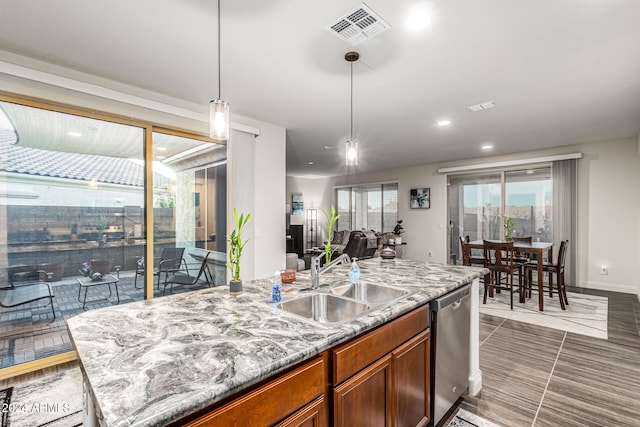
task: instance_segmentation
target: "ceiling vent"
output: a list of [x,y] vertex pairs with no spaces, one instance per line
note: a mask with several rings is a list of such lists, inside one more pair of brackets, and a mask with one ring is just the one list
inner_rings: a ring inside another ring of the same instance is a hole
[[330,25],[326,28],[332,33],[353,46],[358,45],[366,41],[391,28],[388,24],[371,9],[363,3],[357,7],[336,20],[337,21]]
[[473,105],[467,107],[470,111],[475,112],[493,108],[495,107],[495,102],[493,101],[489,101],[485,102]]

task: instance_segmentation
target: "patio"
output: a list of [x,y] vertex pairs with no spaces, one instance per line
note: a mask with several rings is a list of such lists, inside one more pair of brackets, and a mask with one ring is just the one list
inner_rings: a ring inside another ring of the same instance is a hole
[[[0,369],[73,350],[73,346],[67,333],[66,320],[83,312],[83,303],[77,300],[79,285],[75,277],[69,277],[60,281],[50,283],[54,296],[53,301],[56,318],[51,322],[53,316],[48,302],[38,301],[7,309],[0,311]],[[134,271],[120,272],[118,287],[120,304],[143,300],[143,290],[134,288]],[[97,286],[89,288],[86,306],[88,310],[116,305],[115,291],[109,298],[109,286]],[[175,286],[172,294],[187,292],[208,287],[202,280],[198,285],[185,287]],[[222,283],[215,278],[224,278],[224,272],[214,271],[214,286]],[[162,297],[162,285],[159,291],[154,283],[154,297]]]

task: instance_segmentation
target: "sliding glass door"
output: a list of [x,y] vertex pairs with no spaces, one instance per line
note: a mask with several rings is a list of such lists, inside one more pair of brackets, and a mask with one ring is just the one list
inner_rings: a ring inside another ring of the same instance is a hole
[[531,236],[534,241],[552,241],[552,184],[550,166],[529,169],[500,171],[483,174],[449,176],[448,181],[450,238],[448,243],[450,248],[450,263],[461,263],[460,237],[471,240],[492,239],[505,239],[503,223],[505,216],[514,219],[513,236]]

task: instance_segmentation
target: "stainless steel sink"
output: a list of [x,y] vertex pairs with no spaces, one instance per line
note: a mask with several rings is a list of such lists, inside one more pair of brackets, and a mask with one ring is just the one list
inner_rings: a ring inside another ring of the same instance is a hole
[[377,304],[388,303],[408,295],[412,292],[408,290],[385,285],[369,284],[361,282],[349,283],[345,285],[336,286],[329,290],[331,293],[371,304]]
[[288,301],[281,302],[276,307],[288,313],[305,318],[312,321],[329,326],[353,320],[372,308],[369,304],[326,293],[314,293]]

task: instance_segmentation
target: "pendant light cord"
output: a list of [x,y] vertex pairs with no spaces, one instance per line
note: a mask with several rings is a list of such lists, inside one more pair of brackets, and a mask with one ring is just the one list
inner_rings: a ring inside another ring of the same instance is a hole
[[218,99],[221,99],[221,64],[220,57],[221,59],[220,46],[221,46],[220,39],[221,30],[220,29],[220,21],[221,23],[220,14],[220,0],[218,0],[217,4],[218,8],[218,18],[217,16],[218,22],[218,27],[217,29],[218,35],[217,39],[218,47]]
[[350,128],[351,126],[350,132],[350,136],[352,140],[353,138],[353,62],[350,62],[351,69],[350,76],[350,83],[351,87],[350,92],[350,99],[351,97],[350,104],[351,111],[350,122]]

